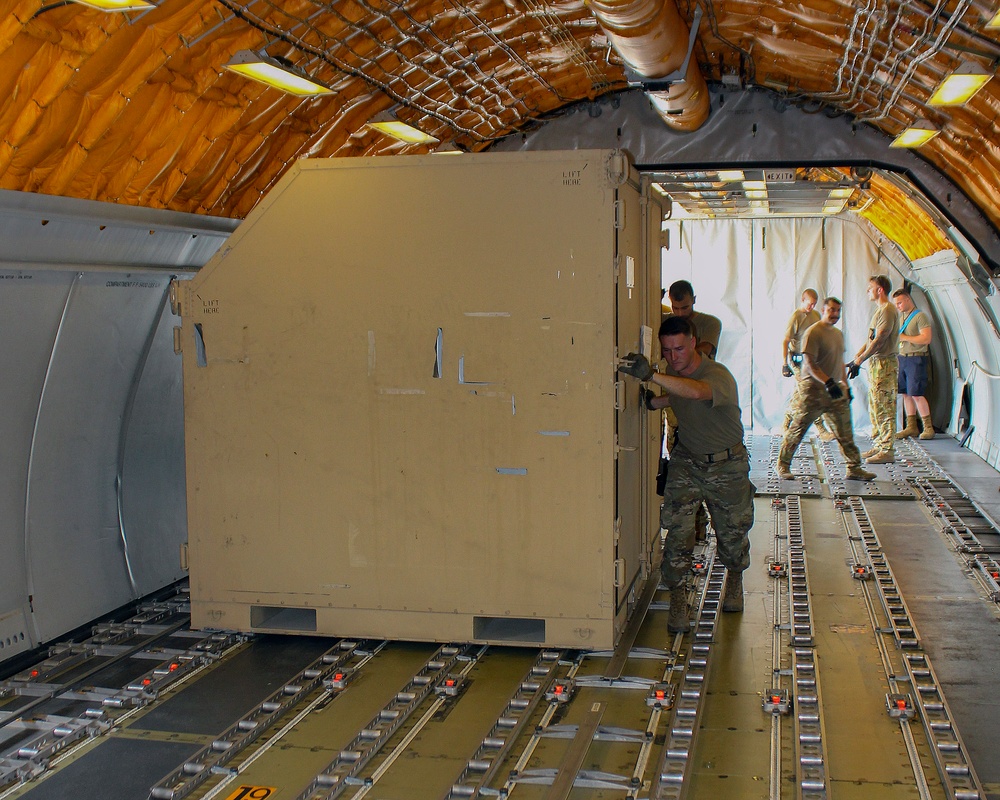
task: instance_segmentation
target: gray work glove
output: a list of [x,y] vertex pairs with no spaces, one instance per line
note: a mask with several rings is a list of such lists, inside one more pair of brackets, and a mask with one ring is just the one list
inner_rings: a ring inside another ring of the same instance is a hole
[[824,385],[831,398],[835,400],[841,399],[844,395],[843,391],[833,378],[829,378]]
[[635,377],[642,381],[648,381],[655,372],[648,360],[643,354],[629,353],[622,359],[622,363],[618,366],[618,371]]
[[651,411],[657,410],[652,403],[653,399],[658,396],[655,392],[645,387],[640,387],[640,398],[645,408]]
[[790,366],[787,363],[782,366],[782,376],[787,378],[788,377],[793,377],[794,373]]
[[851,379],[857,378],[860,372],[860,366],[853,360],[845,365],[848,377]]

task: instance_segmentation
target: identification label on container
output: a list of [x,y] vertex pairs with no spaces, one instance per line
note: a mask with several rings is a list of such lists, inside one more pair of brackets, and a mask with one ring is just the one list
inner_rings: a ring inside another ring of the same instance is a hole
[[236,791],[227,797],[226,800],[264,800],[272,795],[277,789],[277,787],[255,786],[244,785],[239,787]]

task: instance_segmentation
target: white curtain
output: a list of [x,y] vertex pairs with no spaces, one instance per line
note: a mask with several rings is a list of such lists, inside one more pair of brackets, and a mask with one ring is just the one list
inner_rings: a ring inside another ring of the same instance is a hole
[[[781,347],[785,327],[805,288],[814,288],[821,298],[834,295],[844,303],[840,325],[845,337],[845,361],[850,359],[866,339],[874,305],[867,297],[868,278],[876,273],[889,276],[894,290],[903,283],[899,274],[881,253],[869,227],[863,220],[813,219],[725,220],[668,220],[663,227],[669,230],[669,247],[662,250],[662,281],[665,288],[678,279],[690,280],[695,290],[695,309],[720,317],[723,327],[717,359],[728,367],[738,382],[745,428],[754,433],[779,432],[794,381],[781,376]],[[852,412],[856,433],[869,433],[866,369],[851,384],[854,396]]]

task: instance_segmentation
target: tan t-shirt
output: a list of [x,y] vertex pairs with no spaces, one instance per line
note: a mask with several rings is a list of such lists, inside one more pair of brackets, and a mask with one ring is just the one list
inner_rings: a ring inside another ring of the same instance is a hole
[[806,330],[816,323],[820,321],[821,317],[820,313],[814,309],[809,312],[799,308],[792,315],[786,327],[784,338],[789,339],[789,352],[796,353],[803,352],[801,345],[802,339]]
[[[842,332],[834,326],[824,323],[818,323],[809,328],[805,334],[802,345],[802,352],[808,355],[811,361],[818,369],[839,382],[844,381],[844,340]],[[803,370],[800,376],[799,380],[814,380],[815,378]]]
[[[905,327],[901,328],[899,332],[908,336],[915,336],[932,325],[925,312],[917,310],[910,318],[910,312],[901,316],[900,324],[906,322]],[[905,356],[924,355],[929,355],[929,346],[898,340],[899,355]]]
[[[703,358],[701,363],[694,373],[686,377],[708,383],[712,389],[712,400],[695,400],[671,396],[670,405],[678,419],[677,432],[679,443],[691,453],[702,455],[724,451],[742,443],[744,433],[739,404],[738,389],[735,379],[726,367],[707,358]],[[671,369],[667,374],[675,374]]]
[[893,303],[887,303],[881,306],[877,306],[871,321],[869,333],[869,341],[874,340],[876,333],[887,329],[889,333],[888,337],[882,343],[879,348],[872,352],[870,356],[878,356],[887,357],[896,355],[898,346],[899,320],[898,313]]

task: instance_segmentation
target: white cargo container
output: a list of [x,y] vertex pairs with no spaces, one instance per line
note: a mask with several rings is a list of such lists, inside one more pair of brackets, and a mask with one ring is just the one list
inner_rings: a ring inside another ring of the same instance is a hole
[[620,380],[615,360],[629,350],[654,348],[659,314],[659,200],[645,197],[625,155],[614,150],[299,161],[193,280],[175,285],[182,326],[192,613],[195,626],[360,637],[608,648],[617,642],[658,546],[658,505],[653,479],[659,448],[659,416],[639,406],[637,382]]

